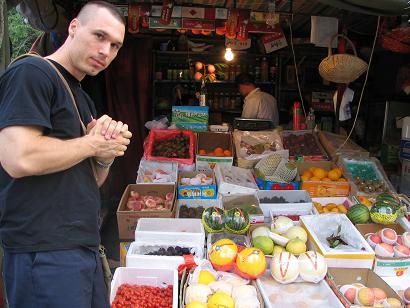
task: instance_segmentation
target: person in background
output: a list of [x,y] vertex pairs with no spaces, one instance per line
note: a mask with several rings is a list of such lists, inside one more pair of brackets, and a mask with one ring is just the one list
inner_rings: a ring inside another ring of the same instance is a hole
[[[108,296],[104,281],[98,248],[100,243],[99,228],[100,195],[98,189],[107,177],[110,167],[116,157],[124,155],[131,138],[127,125],[104,115],[97,119],[93,101],[81,88],[80,81],[87,75],[95,76],[107,67],[116,56],[124,40],[125,24],[122,16],[112,4],[100,1],[92,1],[87,3],[70,23],[66,40],[56,52],[47,57],[65,78],[73,93],[78,107],[78,113],[65,86],[57,73],[45,59],[29,56],[12,63],[0,79],[0,231],[1,243],[4,250],[4,275],[6,299],[10,308],[45,307],[96,308],[109,307]],[[85,133],[80,122],[86,123]]]
[[262,119],[272,120],[275,126],[279,126],[279,116],[276,99],[271,95],[269,93],[263,92],[260,88],[256,87],[255,82],[252,76],[246,73],[241,73],[235,79],[238,86],[240,94],[244,97],[244,102],[242,114],[241,118]]

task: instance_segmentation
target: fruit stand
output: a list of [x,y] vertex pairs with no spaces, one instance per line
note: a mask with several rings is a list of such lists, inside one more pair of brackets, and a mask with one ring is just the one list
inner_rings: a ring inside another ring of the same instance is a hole
[[[321,144],[322,140],[314,131],[262,131],[194,132],[183,130],[162,131],[153,129],[147,138],[144,157],[137,173],[137,184],[132,184],[125,190],[118,208],[117,215],[122,249],[128,247],[124,264],[116,270],[111,297],[112,307],[117,307],[127,292],[144,292],[163,298],[160,307],[212,308],[259,307],[402,307],[409,299],[409,289],[403,287],[410,279],[410,233],[406,223],[407,215],[406,203],[395,191],[379,162],[374,158],[351,151],[332,153],[324,152],[330,146]],[[141,280],[136,279],[132,271],[149,271]],[[304,142],[314,143],[307,147],[299,147]],[[397,279],[403,279],[402,284],[397,284]],[[174,292],[179,288],[179,296]]]

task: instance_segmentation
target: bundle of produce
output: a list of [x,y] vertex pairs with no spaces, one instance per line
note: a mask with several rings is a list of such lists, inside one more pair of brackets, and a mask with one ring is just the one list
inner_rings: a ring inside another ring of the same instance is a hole
[[401,235],[397,235],[396,231],[390,228],[384,228],[376,233],[370,233],[366,235],[366,239],[370,246],[374,249],[377,256],[384,257],[410,257],[410,232],[405,232]]
[[250,221],[249,216],[247,212],[239,208],[233,208],[227,211],[217,207],[209,207],[203,211],[202,218],[202,223],[206,231],[210,233],[221,232],[225,230],[231,233],[240,234],[244,234],[248,230],[250,225]]

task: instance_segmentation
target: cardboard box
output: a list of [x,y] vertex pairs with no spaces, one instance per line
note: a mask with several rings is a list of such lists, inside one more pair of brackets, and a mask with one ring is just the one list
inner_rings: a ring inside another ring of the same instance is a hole
[[[345,196],[349,196],[350,189],[350,185],[348,181],[345,182],[331,181],[326,182],[322,181],[303,181],[301,185],[301,189],[308,191],[311,197],[322,197]],[[328,161],[314,161],[316,162],[308,161],[303,162],[298,162],[297,165],[299,174],[303,174],[303,172],[307,170],[311,167],[319,167],[327,171],[329,171],[336,166],[332,162]]]
[[176,128],[184,130],[191,130],[195,132],[204,132],[208,131],[208,123],[192,122],[179,122],[175,123],[172,124],[175,124]]
[[[232,166],[233,162],[233,158],[234,152],[233,142],[231,133],[205,132],[199,132],[197,135],[196,162],[196,170],[202,172],[209,171],[213,170],[216,164],[220,164],[224,166]],[[199,155],[199,150],[204,149],[207,153],[213,151],[216,147],[220,147],[226,150],[230,150],[233,156],[225,157],[220,157],[204,155]]]
[[172,308],[178,308],[178,274],[177,270],[161,269],[146,269],[126,267],[118,267],[115,271],[111,285],[110,300],[110,305],[113,302],[118,289],[122,284],[141,285],[151,286],[156,287],[164,287],[164,285],[173,285],[173,299]]
[[132,242],[120,242],[120,266],[125,267],[126,265],[126,256],[129,248]]
[[[333,214],[301,216],[300,219],[301,226],[305,229],[308,235],[308,250],[315,250],[322,254],[325,258],[329,267],[363,268],[372,268],[375,256],[374,251],[366,241],[361,234],[344,214]],[[327,234],[331,235],[331,231],[336,232],[338,225],[342,225],[342,232],[349,232],[350,245],[356,245],[356,250],[352,250],[332,249],[325,243]],[[326,228],[332,228],[332,230],[326,230]]]
[[209,117],[209,108],[206,106],[172,106],[172,122],[175,123],[208,123]]
[[153,211],[131,211],[126,208],[127,201],[130,195],[131,191],[136,191],[143,195],[164,196],[168,193],[172,193],[175,195],[175,184],[129,184],[126,188],[121,198],[117,211],[117,219],[119,235],[119,239],[124,240],[135,240],[134,233],[138,220],[143,217],[151,217],[170,218],[175,216],[175,197],[174,198],[171,210]]
[[[410,276],[410,257],[395,257],[391,258],[387,257],[381,257],[376,255],[373,269],[375,273],[381,276]],[[356,227],[363,236],[369,233],[375,233],[384,228],[389,228],[394,229],[399,236],[405,232],[401,225],[395,224],[391,225],[369,224],[357,224]]]
[[177,193],[178,199],[217,199],[217,189],[215,177],[213,172],[209,172],[205,173],[208,177],[212,178],[212,184],[204,185],[181,185],[181,178],[194,178],[199,172],[181,172],[178,177],[178,182]]
[[370,269],[346,268],[328,268],[326,280],[333,291],[346,308],[351,307],[359,307],[358,305],[354,305],[350,303],[347,299],[340,291],[338,287],[348,284],[357,283],[361,283],[367,287],[372,288],[379,288],[385,291],[388,298],[395,298],[402,301],[396,292],[380,277],[371,270]]

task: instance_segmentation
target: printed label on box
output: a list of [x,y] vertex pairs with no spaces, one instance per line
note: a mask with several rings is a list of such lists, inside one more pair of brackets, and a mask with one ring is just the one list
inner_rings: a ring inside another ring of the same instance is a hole
[[181,28],[181,19],[173,18],[171,20],[169,24],[165,25],[160,23],[160,18],[154,17],[150,17],[149,20],[149,28],[156,29],[154,28],[171,29],[177,29]]
[[184,122],[184,123],[191,122],[195,122],[208,123],[209,115],[209,109],[206,105],[205,107],[199,106],[173,106],[172,109],[172,121],[173,123]]
[[410,258],[408,258],[397,260],[383,260],[379,259],[376,257],[374,269],[374,272],[380,276],[410,276],[410,271],[409,269],[410,265]]
[[217,158],[213,157],[196,155],[196,170],[202,172],[211,171],[215,168],[216,164],[219,164],[223,166],[232,166],[233,164],[233,157],[223,157]]
[[400,149],[400,156],[401,158],[410,160],[410,141],[408,140],[401,140]]

